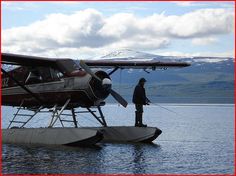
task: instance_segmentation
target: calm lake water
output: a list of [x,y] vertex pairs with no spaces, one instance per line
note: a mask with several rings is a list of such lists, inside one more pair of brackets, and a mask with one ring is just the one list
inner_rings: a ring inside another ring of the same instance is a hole
[[[88,148],[57,146],[44,146],[10,145],[2,144],[2,172],[10,174],[39,173],[71,174],[92,173],[112,174],[114,173],[147,174],[173,173],[178,174],[212,174],[216,173],[233,174],[234,170],[234,105],[230,104],[157,104],[145,107],[144,122],[150,126],[154,126],[159,128],[164,132],[155,140],[153,145],[147,144],[100,144],[96,147]],[[117,105],[108,105],[102,109],[107,119],[108,125],[134,125],[134,106],[130,105],[125,109]],[[15,109],[11,108],[2,107],[2,127],[6,128],[10,119]],[[34,119],[33,123],[29,124],[30,127],[42,127],[48,123],[48,115],[42,114]],[[84,115],[78,117],[81,126],[94,126],[98,125],[92,117]]]

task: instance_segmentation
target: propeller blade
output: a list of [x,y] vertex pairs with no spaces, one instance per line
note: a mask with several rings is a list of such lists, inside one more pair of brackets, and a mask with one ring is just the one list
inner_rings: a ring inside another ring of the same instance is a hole
[[101,83],[102,81],[98,76],[94,74],[92,70],[87,66],[83,60],[80,60],[80,66],[89,74],[93,77],[100,81]]
[[114,90],[110,89],[110,92],[113,97],[124,107],[127,107],[128,103],[127,102],[123,97],[120,96],[122,95],[120,95],[116,92]]
[[[122,106],[126,107],[128,105],[127,101],[116,92],[114,90],[110,89],[110,93]],[[89,74],[93,77],[100,81],[102,84],[102,81],[98,76],[93,73],[93,72],[83,60],[80,60],[80,66]]]

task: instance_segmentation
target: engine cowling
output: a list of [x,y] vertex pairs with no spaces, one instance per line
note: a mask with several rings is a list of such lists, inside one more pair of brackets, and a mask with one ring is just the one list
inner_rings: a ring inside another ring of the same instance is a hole
[[109,96],[112,85],[112,82],[110,76],[105,72],[101,70],[95,72],[96,76],[97,76],[103,81],[101,82],[95,78],[92,77],[92,78],[89,82],[90,85],[95,97],[99,99],[102,99],[103,100]]

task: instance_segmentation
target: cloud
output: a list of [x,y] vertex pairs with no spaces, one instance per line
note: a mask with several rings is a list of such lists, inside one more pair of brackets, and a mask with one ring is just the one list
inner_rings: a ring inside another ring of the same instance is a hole
[[192,44],[195,45],[202,45],[202,46],[216,43],[217,41],[218,43],[218,39],[214,37],[210,37],[206,38],[196,38],[192,40]]
[[187,38],[192,37],[204,37],[210,35],[224,34],[232,32],[234,28],[234,16],[233,11],[222,9],[201,9],[184,15],[177,19],[176,18],[177,22],[173,25],[173,27],[171,30],[171,35],[182,38],[185,37]]
[[43,20],[37,21],[27,26],[18,27],[2,30],[2,48],[3,52],[9,52],[25,54],[43,55],[54,54],[65,54],[77,56],[81,54],[83,55],[103,52],[105,50],[113,50],[119,48],[129,48],[147,50],[166,48],[171,45],[171,41],[175,39],[193,39],[193,44],[197,44],[201,43],[208,44],[214,42],[215,38],[209,38],[209,36],[216,36],[220,34],[227,34],[233,32],[234,26],[234,14],[233,10],[219,9],[202,9],[181,15],[175,15],[155,14],[143,17],[136,16],[131,13],[119,13],[111,15],[107,17],[100,12],[94,9],[88,9],[69,14],[56,13],[46,16]]

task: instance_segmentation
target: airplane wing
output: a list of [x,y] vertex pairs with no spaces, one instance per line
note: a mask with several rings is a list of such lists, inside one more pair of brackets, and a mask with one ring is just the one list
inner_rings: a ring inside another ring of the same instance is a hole
[[57,69],[63,73],[64,74],[68,74],[74,71],[79,69],[79,67],[72,59],[66,58],[60,58],[62,59],[54,58],[38,57],[34,56],[30,56],[14,54],[6,53],[2,53],[1,56],[1,63],[3,64],[14,65],[18,65],[34,67],[36,66],[38,67],[40,66],[45,67],[49,67]]
[[112,68],[129,69],[129,68],[136,69],[151,69],[155,70],[157,68],[164,68],[181,67],[185,67],[190,66],[190,64],[185,62],[171,62],[153,61],[138,61],[126,60],[128,61],[121,60],[123,61],[115,60],[84,60],[85,63],[91,68]]
[[[29,66],[33,67],[36,66],[51,67],[57,69],[63,73],[64,74],[69,74],[76,70],[80,69],[80,66],[74,60],[67,58],[50,58],[42,57],[30,56],[14,54],[6,53],[2,53],[1,56],[1,63],[4,64],[16,65]],[[110,60],[83,60],[84,63],[91,68],[104,68],[127,69],[131,68],[136,69],[151,69],[155,70],[157,68],[181,67],[185,67],[190,66],[190,64],[185,62],[173,62],[151,61],[138,61],[128,60],[126,61],[112,60],[108,59]]]

